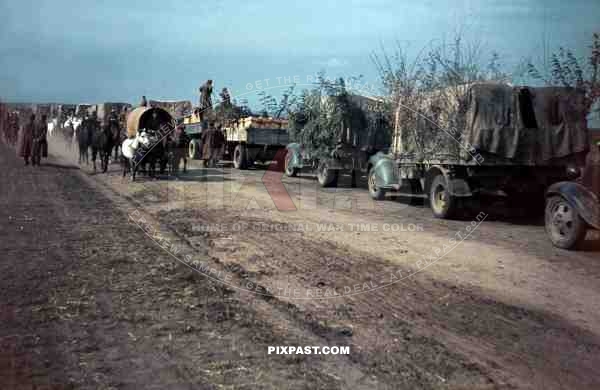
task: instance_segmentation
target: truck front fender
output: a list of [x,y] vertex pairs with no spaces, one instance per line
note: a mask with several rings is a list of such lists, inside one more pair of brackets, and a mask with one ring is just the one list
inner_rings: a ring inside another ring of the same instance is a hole
[[391,188],[394,186],[399,184],[399,179],[397,175],[397,170],[395,164],[395,160],[389,156],[381,152],[379,152],[369,158],[368,166],[370,171],[371,169],[375,170],[377,185],[380,188]]
[[291,154],[290,161],[289,159],[289,164],[291,167],[300,169],[303,168],[303,160],[301,150],[302,148],[300,144],[296,143],[291,143],[286,146],[286,148],[289,154]]
[[547,191],[547,197],[558,195],[567,201],[578,213],[585,222],[596,229],[600,229],[600,202],[596,195],[591,192],[590,190],[578,183],[565,181],[567,182],[559,182],[550,186]]

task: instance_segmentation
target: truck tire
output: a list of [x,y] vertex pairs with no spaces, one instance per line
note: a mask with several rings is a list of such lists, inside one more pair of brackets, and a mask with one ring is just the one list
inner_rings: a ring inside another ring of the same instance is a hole
[[377,175],[375,168],[371,167],[368,174],[368,185],[369,193],[372,199],[377,200],[384,200],[386,191],[382,188],[378,188],[376,179]]
[[194,139],[193,139],[189,141],[188,148],[188,157],[191,159],[197,159],[199,154],[199,149],[200,149],[198,141]]
[[293,156],[293,152],[289,150],[288,150],[285,157],[284,164],[284,171],[287,177],[296,177],[298,174],[298,168],[290,166],[291,161]]
[[234,167],[237,169],[243,170],[247,169],[248,164],[247,157],[247,151],[245,145],[239,144],[235,147],[235,149],[233,155],[233,159]]
[[553,245],[559,248],[566,249],[571,249],[576,247],[584,241],[587,229],[586,224],[575,209],[561,196],[552,196],[547,200],[545,210],[545,229]]
[[319,185],[323,188],[330,187],[337,185],[338,175],[339,172],[336,170],[329,169],[326,164],[321,164],[318,169],[317,176],[318,181]]
[[450,194],[446,178],[443,174],[439,173],[433,178],[429,187],[429,200],[431,209],[435,218],[448,219],[455,217],[459,208],[458,199]]

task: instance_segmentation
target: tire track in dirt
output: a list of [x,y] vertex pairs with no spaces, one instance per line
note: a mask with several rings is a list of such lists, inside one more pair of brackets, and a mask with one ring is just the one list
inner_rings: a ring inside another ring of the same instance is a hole
[[[484,296],[477,289],[468,290],[438,282],[421,275],[400,286],[341,299],[350,313],[344,323],[354,326],[352,341],[353,350],[360,350],[361,363],[366,365],[391,354],[405,356],[408,350],[413,354],[401,364],[397,356],[389,372],[420,371],[410,364],[415,361],[424,362],[425,372],[441,372],[445,381],[461,383],[459,367],[448,367],[428,361],[434,356],[444,361],[455,360],[461,369],[466,367],[489,378],[491,382],[499,385],[511,383],[534,388],[595,388],[600,385],[599,378],[590,375],[600,363],[600,340],[597,336],[579,328],[554,315],[509,305]],[[238,240],[259,253],[225,253],[220,261],[235,267],[259,284],[268,285],[288,275],[299,275],[297,282],[313,288],[355,285],[364,274],[385,273],[389,265],[366,253],[358,253],[323,242],[314,242],[297,233],[282,234],[262,233],[246,230]],[[181,227],[188,232],[192,223],[230,223],[242,220],[250,224],[262,221],[220,211],[186,211],[163,213],[164,221]],[[340,312],[339,301],[291,301],[279,296],[282,305],[306,317],[309,313],[312,320],[295,316],[297,320],[314,329],[315,324],[332,322],[330,317]],[[285,259],[279,262],[280,270],[268,266],[268,259]],[[394,344],[397,339],[405,340],[400,347]],[[386,364],[384,359],[377,364],[380,370]],[[386,381],[398,381],[397,377],[391,375]],[[334,268],[325,260],[333,259]],[[256,262],[257,255],[266,261]]]
[[[419,275],[401,288],[404,293],[385,290],[360,296],[345,298],[347,304],[292,302],[282,298],[259,299],[265,317],[274,316],[292,319],[292,328],[308,329],[321,337],[337,338],[347,324],[353,325],[351,341],[354,350],[361,351],[353,359],[382,380],[381,384],[405,383],[411,386],[455,388],[453,384],[472,386],[478,385],[495,387],[512,386],[531,388],[595,388],[598,380],[593,374],[598,343],[596,336],[553,314],[502,302],[488,297],[481,290],[456,286]],[[219,211],[209,210],[199,216],[194,209],[194,202],[184,202],[188,209],[161,214],[161,203],[168,201],[170,209],[176,205],[160,187],[150,183],[143,188],[154,200],[144,206],[193,244],[198,244],[225,266],[231,267],[244,277],[266,285],[277,279],[287,280],[288,275],[304,275],[303,279],[295,282],[312,287],[353,283],[363,275],[391,268],[390,264],[375,256],[348,248],[337,243],[305,237],[290,241],[290,234],[260,234],[246,233],[234,237],[233,244],[241,248],[240,254],[228,249],[221,253],[220,234],[209,234],[202,236],[189,232],[193,224],[223,222],[244,219],[251,221],[238,210]],[[121,187],[120,191],[144,203],[144,194]],[[452,367],[443,367],[448,354],[461,363]],[[322,260],[329,257],[336,266],[330,270]],[[491,228],[484,235],[490,239],[494,232]],[[397,356],[410,356],[397,364]],[[280,268],[268,264],[275,259],[284,259],[274,261]],[[427,361],[424,367],[413,362]],[[400,346],[394,345],[394,340],[400,340]],[[268,223],[271,218],[261,218]],[[438,375],[437,370],[448,376]]]
[[[321,359],[291,356],[269,357],[266,353],[268,345],[313,345],[315,339],[300,332],[283,334],[277,322],[222,285],[208,282],[202,277],[176,263],[152,244],[143,233],[129,223],[127,211],[115,207],[114,200],[98,189],[96,181],[87,175],[43,166],[30,174],[22,170],[0,145],[0,161],[8,174],[0,178],[16,184],[18,198],[2,198],[7,204],[0,212],[2,221],[25,206],[34,219],[26,222],[35,228],[28,237],[2,224],[2,253],[11,253],[15,258],[2,257],[0,282],[4,292],[1,303],[3,309],[2,350],[0,362],[0,382],[17,389],[48,384],[57,388],[107,389],[122,388],[250,388],[374,388],[373,381],[343,359],[332,357]],[[362,375],[353,382],[344,374],[347,370]],[[31,177],[37,181],[38,192],[32,191]]]
[[[330,341],[312,333],[309,329],[297,328],[286,312],[279,312],[262,300],[256,300],[254,296],[241,295],[217,283],[206,281],[218,291],[222,289],[236,295],[235,301],[244,306],[227,308],[227,312],[235,312],[247,306],[252,319],[248,324],[247,334],[239,335],[239,331],[235,329],[231,330],[238,343],[246,345],[235,347],[255,358],[260,357],[259,363],[256,369],[260,369],[260,360],[276,367],[282,364],[289,366],[289,370],[295,371],[300,368],[303,376],[310,376],[306,383],[294,382],[280,383],[277,375],[267,378],[261,375],[265,383],[253,383],[253,388],[269,387],[272,382],[279,383],[277,387],[290,388],[300,387],[333,388],[389,388],[385,383],[381,383],[362,372],[361,367],[343,356],[321,356],[317,359],[310,359],[304,356],[266,356],[267,345],[332,345],[323,343]],[[128,210],[129,213],[142,207],[137,196],[122,196],[115,192],[112,188],[103,186],[100,190],[114,201],[123,210]],[[203,277],[185,268],[171,259],[169,267],[182,269],[189,274],[190,279],[199,278],[201,284]],[[166,236],[170,233],[163,225],[160,232]],[[153,220],[152,216],[147,214],[145,218],[148,222]],[[294,380],[294,375],[287,373],[286,378]],[[183,237],[173,234],[172,239],[176,240]],[[343,339],[339,339],[340,343],[335,345],[344,346]],[[161,248],[155,247],[158,252],[162,252]],[[145,238],[147,242],[151,243],[150,238]],[[132,229],[140,229],[133,225]],[[256,333],[264,335],[258,337]],[[213,265],[218,266],[218,262]]]

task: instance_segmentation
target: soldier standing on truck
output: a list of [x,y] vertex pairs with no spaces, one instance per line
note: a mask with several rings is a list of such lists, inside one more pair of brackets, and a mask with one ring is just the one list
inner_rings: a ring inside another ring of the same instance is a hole
[[221,104],[224,108],[228,108],[231,107],[231,99],[230,94],[227,88],[225,86],[220,93],[221,100]]
[[212,108],[212,102],[211,98],[213,89],[212,84],[213,84],[212,80],[207,80],[199,89],[200,96],[199,107],[199,116],[201,121],[203,120],[206,111]]

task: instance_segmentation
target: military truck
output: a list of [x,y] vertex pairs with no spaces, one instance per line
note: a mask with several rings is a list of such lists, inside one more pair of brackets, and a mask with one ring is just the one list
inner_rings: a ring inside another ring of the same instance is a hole
[[[235,168],[244,170],[250,167],[256,162],[262,163],[273,160],[279,150],[283,150],[288,142],[288,121],[284,119],[267,118],[251,116],[236,120],[230,125],[223,128],[225,140],[224,154],[232,160]],[[185,131],[190,139],[188,151],[188,157],[198,159],[202,158],[201,153],[202,148],[201,141],[202,130],[208,126],[207,121],[201,121],[198,114],[194,113],[184,118]]]
[[[366,174],[368,170],[370,157],[378,152],[387,150],[390,145],[390,130],[386,116],[383,111],[384,99],[358,95],[348,95],[349,102],[361,110],[360,120],[355,123],[339,123],[337,131],[329,132],[337,134],[328,145],[306,145],[296,142],[288,144],[284,162],[284,171],[287,176],[294,177],[303,172],[316,173],[318,182],[321,187],[337,186],[340,176],[344,173],[349,173],[352,187],[357,184],[357,176],[362,173]],[[322,110],[328,110],[331,106],[331,102],[325,97],[322,102]]]
[[242,118],[230,126],[224,128],[226,141],[225,154],[231,157],[235,168],[245,170],[250,167],[256,162],[262,163],[274,160],[278,151],[284,150],[286,145],[289,141],[288,128],[288,121],[284,119],[267,118],[250,116]]
[[434,216],[440,218],[455,217],[467,199],[483,194],[507,197],[528,202],[534,207],[544,204],[544,192],[555,182],[572,179],[578,167],[583,166],[589,145],[584,92],[575,89],[560,87],[535,88],[496,83],[479,83],[435,91],[416,106],[399,103],[395,113],[395,126],[390,153],[377,153],[369,159],[368,189],[372,199],[383,200],[387,192],[428,199]]
[[545,228],[549,238],[556,247],[567,249],[575,248],[584,242],[588,230],[593,229],[600,230],[600,140],[587,155],[586,163],[576,180],[558,182],[553,184],[546,193]]
[[184,130],[189,139],[188,148],[188,158],[193,159],[201,159],[201,140],[202,132],[203,128],[205,128],[207,124],[203,123],[197,112],[193,112],[183,118]]

